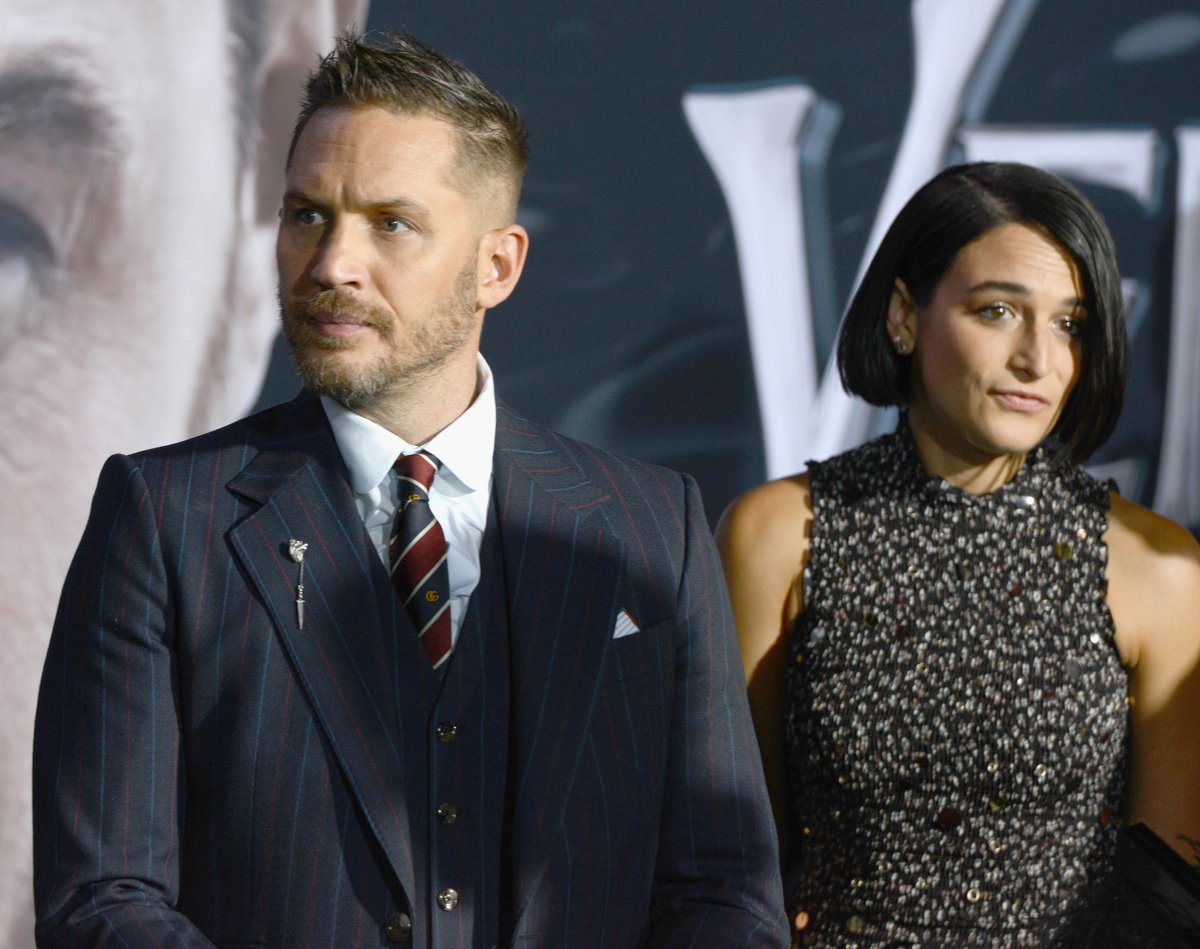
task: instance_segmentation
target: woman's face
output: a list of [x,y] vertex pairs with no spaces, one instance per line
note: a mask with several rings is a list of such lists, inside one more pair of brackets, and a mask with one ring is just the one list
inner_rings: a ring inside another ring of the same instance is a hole
[[917,309],[899,284],[889,314],[890,336],[902,338],[913,354],[910,420],[917,434],[933,444],[952,467],[985,465],[1000,456],[1023,456],[1050,434],[1079,375],[1081,364],[1080,330],[1087,316],[1077,266],[1065,250],[1038,230],[1011,222],[992,229],[960,250],[927,306]]

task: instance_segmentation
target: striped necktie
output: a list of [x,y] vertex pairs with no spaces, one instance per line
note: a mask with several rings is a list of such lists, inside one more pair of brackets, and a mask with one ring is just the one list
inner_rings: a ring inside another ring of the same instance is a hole
[[393,467],[398,477],[397,511],[389,541],[389,554],[392,583],[416,628],[427,656],[435,669],[451,654],[451,636],[450,596],[447,563],[447,547],[443,531],[429,508],[429,491],[439,463],[424,451],[398,457]]

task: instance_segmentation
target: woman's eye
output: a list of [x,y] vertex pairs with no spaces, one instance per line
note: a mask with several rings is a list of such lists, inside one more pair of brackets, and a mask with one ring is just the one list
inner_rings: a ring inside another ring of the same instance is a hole
[[1081,336],[1083,329],[1084,321],[1073,317],[1064,317],[1057,321],[1057,325],[1061,332],[1074,338]]
[[981,316],[991,320],[999,320],[1011,315],[1012,311],[1010,307],[1005,303],[999,302],[994,302],[981,307],[978,311]]

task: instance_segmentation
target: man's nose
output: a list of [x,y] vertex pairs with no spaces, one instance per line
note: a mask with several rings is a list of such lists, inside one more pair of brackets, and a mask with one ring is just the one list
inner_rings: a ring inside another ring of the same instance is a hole
[[341,221],[333,224],[323,236],[316,248],[310,273],[312,280],[323,288],[350,287],[362,288],[366,271],[362,244],[365,239],[350,222]]

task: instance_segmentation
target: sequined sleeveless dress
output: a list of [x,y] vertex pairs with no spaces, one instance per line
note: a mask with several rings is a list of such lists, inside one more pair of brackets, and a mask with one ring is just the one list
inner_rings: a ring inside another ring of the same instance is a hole
[[1103,533],[1109,504],[1106,487],[1076,467],[1054,468],[1044,450],[1034,453],[1014,480],[994,493],[975,497],[923,472],[905,423],[897,432],[810,468],[814,513],[805,607],[793,632],[785,681],[785,733],[792,825],[787,883],[791,908],[810,913],[805,946],[1051,946],[1111,865],[1127,755],[1128,674],[1118,659],[1105,594]]

